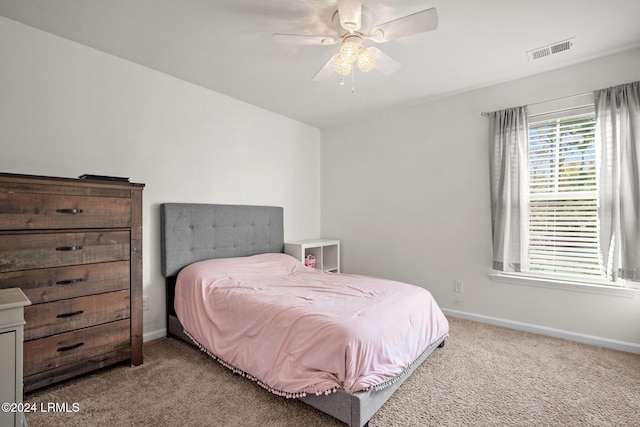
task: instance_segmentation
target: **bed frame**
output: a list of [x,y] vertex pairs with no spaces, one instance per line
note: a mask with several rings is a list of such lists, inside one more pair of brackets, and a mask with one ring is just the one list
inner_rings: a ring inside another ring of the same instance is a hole
[[[185,266],[205,259],[248,256],[263,253],[282,253],[284,249],[283,209],[279,207],[233,205],[165,203],[161,205],[161,227],[162,271],[167,283],[167,335],[176,337],[195,345],[184,332],[183,328],[176,316],[173,304],[175,283],[178,272]],[[391,385],[380,390],[371,389],[367,391],[352,393],[340,390],[332,394],[320,396],[310,395],[299,399],[305,403],[346,423],[351,426],[362,427],[367,425],[369,420],[382,406],[404,381],[431,353],[435,348],[444,345],[444,337],[421,355],[411,367]]]

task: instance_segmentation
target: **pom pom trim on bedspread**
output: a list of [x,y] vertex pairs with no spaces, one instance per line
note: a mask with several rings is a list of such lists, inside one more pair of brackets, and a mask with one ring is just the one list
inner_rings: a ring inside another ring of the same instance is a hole
[[373,389],[375,391],[379,391],[389,387],[399,381],[410,373],[414,369],[424,361],[426,355],[430,353],[436,346],[439,346],[448,335],[448,334],[440,338],[430,345],[410,364],[401,372],[397,375],[379,384],[370,387],[369,389]]
[[[202,351],[222,365],[230,370],[234,373],[246,378],[256,383],[263,388],[276,395],[288,398],[300,398],[308,396],[306,392],[288,392],[274,388],[240,369],[228,363],[221,359],[199,343],[189,332],[183,330],[186,336]],[[371,389],[375,391],[379,391],[391,386],[404,377],[422,362],[424,355],[429,352],[435,347],[439,345],[446,336],[439,339],[425,349],[425,351],[401,372],[392,378],[379,384],[370,387],[361,391],[367,391]],[[334,393],[339,389],[335,387],[324,391],[319,391],[315,393],[316,396],[327,395]]]
[[[223,366],[229,369],[234,373],[246,378],[256,383],[268,391],[276,395],[288,398],[299,398],[304,397],[308,394],[305,392],[288,392],[274,388],[240,369],[226,362],[211,352],[197,341],[186,331],[184,332],[200,350],[204,352]],[[335,392],[338,387],[325,391],[316,392],[315,395],[327,395]]]

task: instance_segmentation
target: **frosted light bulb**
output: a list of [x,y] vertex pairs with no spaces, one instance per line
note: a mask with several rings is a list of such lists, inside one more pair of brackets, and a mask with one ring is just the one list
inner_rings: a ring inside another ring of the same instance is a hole
[[357,62],[358,68],[363,72],[367,72],[374,68],[376,63],[376,58],[374,54],[368,50],[363,49],[358,57]]
[[335,60],[334,64],[334,68],[337,73],[343,75],[348,75],[352,70],[352,63],[346,60],[345,59],[341,54],[338,54]]

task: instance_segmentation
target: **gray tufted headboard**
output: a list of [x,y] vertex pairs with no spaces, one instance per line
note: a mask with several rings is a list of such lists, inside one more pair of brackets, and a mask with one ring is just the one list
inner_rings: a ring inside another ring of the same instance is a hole
[[185,266],[195,262],[207,259],[254,255],[261,253],[282,253],[284,249],[283,208],[266,206],[224,205],[206,204],[165,203],[161,205],[161,224],[162,272],[164,277],[175,276]]

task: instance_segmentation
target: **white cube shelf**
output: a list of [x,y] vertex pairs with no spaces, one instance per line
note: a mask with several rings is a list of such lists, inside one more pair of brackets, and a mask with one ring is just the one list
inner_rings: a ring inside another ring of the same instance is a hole
[[314,240],[307,240],[285,243],[285,253],[289,254],[304,263],[306,256],[311,255],[315,256],[317,269],[327,272],[340,273],[340,241],[333,239],[316,239]]

